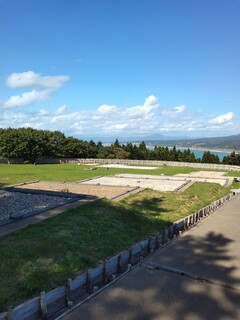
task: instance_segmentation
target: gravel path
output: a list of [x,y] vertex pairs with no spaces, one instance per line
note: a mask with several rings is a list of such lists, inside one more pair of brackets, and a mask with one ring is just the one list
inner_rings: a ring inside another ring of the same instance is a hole
[[70,198],[63,197],[53,196],[42,194],[29,194],[18,192],[11,192],[4,190],[0,190],[0,221],[3,220],[8,219],[12,217],[24,214],[28,214],[41,210],[45,209],[51,206],[56,206],[64,203]]

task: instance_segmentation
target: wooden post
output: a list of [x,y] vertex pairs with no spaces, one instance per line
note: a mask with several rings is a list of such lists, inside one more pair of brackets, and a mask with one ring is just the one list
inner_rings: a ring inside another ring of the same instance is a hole
[[120,273],[122,272],[122,254],[120,253],[118,257],[118,259],[117,272]]
[[179,233],[179,231],[177,229],[177,224],[175,223],[173,227],[173,236],[177,236]]
[[103,267],[103,284],[109,283],[108,282],[108,275],[107,264],[107,260],[104,260]]
[[66,285],[66,289],[65,296],[67,307],[72,307],[73,303],[73,301],[71,299],[71,291],[72,279],[69,278],[67,281]]
[[162,244],[165,244],[165,230],[163,230],[162,233]]
[[191,227],[192,223],[192,215],[190,215],[189,218],[189,224]]
[[86,273],[86,292],[89,294],[93,293],[92,292],[91,278],[90,269],[88,269]]
[[174,233],[174,225],[172,224],[169,228],[169,238],[170,240],[173,239]]
[[169,239],[169,227],[165,227],[164,233],[165,239],[165,243],[167,243]]
[[148,254],[152,253],[151,252],[151,238],[149,238],[148,241]]
[[133,256],[132,252],[132,248],[130,248],[129,251],[129,258],[128,263],[132,265]]
[[199,217],[199,211],[197,211],[195,215],[196,219],[196,223],[200,220]]
[[160,240],[158,235],[156,235],[155,249],[157,250],[160,246]]
[[12,320],[12,310],[13,309],[9,308],[7,314],[7,320]]
[[194,225],[196,222],[196,214],[194,212],[192,215],[192,224]]
[[41,320],[46,320],[47,318],[47,309],[45,297],[45,291],[42,291],[40,294],[40,308],[41,316]]

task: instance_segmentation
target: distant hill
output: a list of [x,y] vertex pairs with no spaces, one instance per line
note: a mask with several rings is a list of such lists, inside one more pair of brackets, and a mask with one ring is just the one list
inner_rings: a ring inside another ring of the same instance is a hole
[[208,149],[226,149],[231,151],[235,150],[236,151],[240,151],[240,134],[235,135],[222,137],[202,138],[194,139],[190,139],[162,140],[144,140],[146,144],[151,145],[173,146],[175,145],[179,147],[197,148]]

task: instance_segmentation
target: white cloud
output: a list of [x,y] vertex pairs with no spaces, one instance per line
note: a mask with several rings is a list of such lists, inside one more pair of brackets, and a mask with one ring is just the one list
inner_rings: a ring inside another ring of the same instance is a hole
[[12,108],[25,106],[31,104],[38,102],[44,101],[48,99],[49,99],[51,91],[47,90],[38,91],[34,90],[31,90],[33,91],[23,93],[22,95],[18,95],[10,97],[10,98],[3,103],[3,108]]
[[112,131],[122,131],[120,130],[124,129],[129,125],[127,124],[120,124],[119,123],[109,126],[109,128],[108,129]]
[[135,119],[141,120],[145,119],[152,118],[154,112],[160,108],[160,106],[156,97],[152,95],[145,99],[144,104],[130,107],[125,107],[127,108],[122,109],[122,116],[125,118],[132,119],[137,120]]
[[171,109],[164,110],[162,111],[162,115],[167,115],[173,117],[179,115],[179,114],[184,112],[186,110],[186,106],[185,105],[182,105],[175,107]]
[[[185,106],[173,107],[167,111],[173,110],[178,116],[173,118],[172,113],[163,113],[157,98],[150,96],[141,104],[133,106],[120,107],[115,105],[110,106],[104,104],[93,110],[83,110],[72,112],[65,104],[52,111],[42,108],[37,111],[28,111],[22,110],[17,112],[9,108],[3,110],[0,119],[0,127],[6,128],[10,126],[15,127],[29,126],[38,129],[60,130],[67,135],[94,136],[110,136],[120,138],[126,136],[147,136],[156,134],[181,135],[188,133],[192,135],[221,135],[224,128],[224,134],[240,131],[239,125],[239,121],[233,122],[233,113],[229,112],[225,115],[221,115],[210,118],[204,117],[204,113],[190,113]],[[16,99],[19,105],[21,100]],[[16,101],[11,102],[16,105]],[[26,101],[21,102],[26,104]]]
[[234,113],[233,112],[229,112],[226,114],[221,115],[209,120],[209,123],[219,125],[219,124],[223,124],[232,120],[234,116]]
[[39,111],[39,115],[47,115],[50,113],[45,109],[40,109]]
[[[14,95],[2,103],[3,108],[12,108],[21,107],[40,102],[44,101],[50,98],[51,94],[62,86],[65,82],[69,80],[69,76],[60,75],[58,76],[43,76],[32,71],[25,72],[19,73],[14,73],[8,76],[6,81],[6,85],[10,88],[14,89],[28,87],[37,88],[39,90],[33,89],[32,91],[24,92],[19,95]],[[42,91],[38,88],[43,88]]]
[[154,105],[152,106],[158,105],[158,100],[154,95],[150,95],[145,101],[144,104],[145,106],[149,106]]
[[64,75],[52,76],[43,76],[32,71],[28,71],[26,72],[18,73],[14,73],[8,76],[6,81],[6,85],[11,88],[33,87],[44,87],[46,88],[55,90],[59,88],[63,85],[63,83],[69,80],[69,76]]
[[186,110],[186,106],[182,105],[180,106],[178,106],[174,108],[177,114],[180,113],[181,113]]
[[60,115],[66,113],[67,109],[66,105],[62,105],[64,106],[59,107],[56,112],[57,115]]
[[98,113],[103,114],[107,114],[112,113],[118,108],[115,106],[105,105],[101,105],[97,110]]

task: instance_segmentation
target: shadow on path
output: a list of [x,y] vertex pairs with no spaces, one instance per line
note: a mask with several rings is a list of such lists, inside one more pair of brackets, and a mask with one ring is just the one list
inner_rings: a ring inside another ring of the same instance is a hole
[[[146,263],[134,270],[111,287],[100,294],[91,301],[81,307],[64,319],[107,319],[128,319],[144,320],[151,319],[178,320],[187,319],[191,320],[224,319],[240,319],[240,290],[239,263],[239,257],[231,256],[230,246],[232,246],[234,241],[226,237],[221,233],[213,232],[209,232],[203,236],[199,237],[188,234],[174,241],[172,245],[166,247]],[[152,262],[167,265],[188,272],[199,275],[214,282],[214,284],[204,282],[200,282],[181,275],[160,270],[148,270],[147,265]],[[225,286],[230,286],[236,288],[232,290]]]

